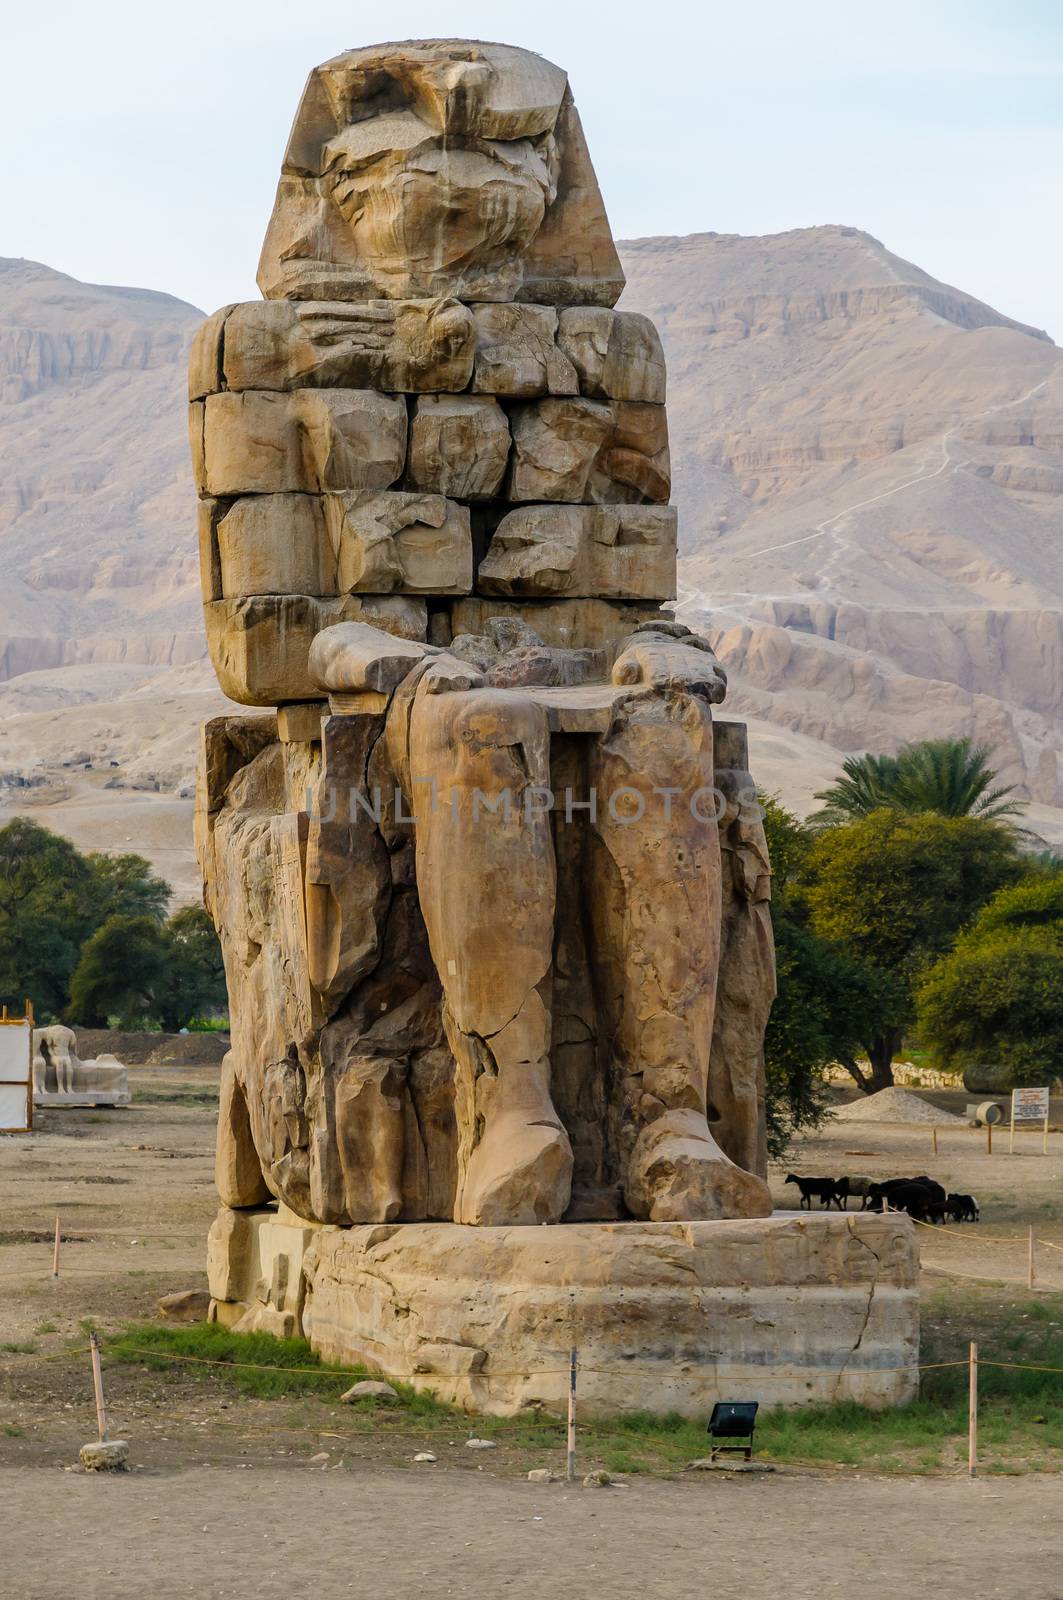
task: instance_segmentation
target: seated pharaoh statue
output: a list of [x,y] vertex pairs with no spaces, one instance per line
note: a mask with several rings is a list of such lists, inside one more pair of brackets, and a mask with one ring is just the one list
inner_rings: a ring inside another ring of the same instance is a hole
[[671,507],[663,354],[651,322],[615,308],[624,279],[565,72],[522,49],[450,39],[350,50],[312,72],[294,123],[258,272],[264,301],[223,308],[203,325],[191,354],[190,397],[207,633],[217,677],[231,699],[276,714],[218,718],[204,729],[196,828],[207,902],[223,945],[234,1039],[223,1082],[217,1172],[224,1204],[250,1208],[274,1198],[308,1223],[346,1224],[441,1220],[481,1226],[635,1219],[672,1222],[768,1216],[762,1038],[774,990],[767,854],[740,724],[712,720],[727,680],[708,643],[661,609],[675,595],[676,513]]

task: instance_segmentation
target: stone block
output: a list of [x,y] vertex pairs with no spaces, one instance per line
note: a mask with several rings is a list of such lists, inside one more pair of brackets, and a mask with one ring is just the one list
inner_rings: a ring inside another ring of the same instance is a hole
[[[212,395],[191,407],[190,430],[197,487],[202,494],[224,496],[386,488],[400,477],[405,461],[407,425],[404,400],[364,390],[306,389],[289,394],[257,390]],[[202,412],[202,442],[199,446],[200,408]]]
[[336,560],[326,532],[320,497],[306,494],[249,495],[236,500],[217,520],[213,533],[217,543],[222,598],[275,594],[328,596],[337,594]]
[[544,501],[581,502],[587,498],[591,471],[613,428],[610,407],[589,399],[548,399],[515,409],[512,415],[513,458],[508,497],[517,502]]
[[275,706],[294,700],[313,698],[320,689],[310,675],[308,661],[311,644],[318,633],[340,621],[364,620],[402,638],[424,638],[427,626],[427,612],[423,601],[403,596],[342,596],[334,599],[311,596],[265,595],[207,603],[204,608],[208,648],[221,688],[232,699],[247,705]]
[[223,804],[228,785],[238,772],[278,738],[277,717],[269,716],[223,716],[210,720],[201,726],[199,756],[197,768],[197,810],[207,815],[215,814]]
[[478,337],[472,387],[474,393],[514,398],[533,398],[541,396],[576,396],[581,391],[574,363],[557,346],[558,314],[553,307],[502,303],[477,305],[473,312]]
[[520,602],[476,596],[456,600],[451,607],[451,635],[487,633],[491,619],[515,618],[533,630],[546,645],[567,649],[615,648],[634,631],[640,622],[651,620],[659,611],[655,605],[614,602],[593,598],[528,601]]
[[419,397],[411,420],[407,482],[410,488],[463,500],[491,498],[498,493],[507,468],[510,446],[508,419],[496,400],[485,396],[458,394]]
[[582,506],[553,504],[521,507],[510,512],[499,522],[486,557],[478,569],[476,587],[483,594],[541,597],[546,595],[631,599],[670,599],[675,593],[677,514],[668,506]]
[[206,319],[199,327],[193,339],[189,357],[188,398],[192,402],[219,391],[224,387],[223,360],[222,350],[225,324],[235,307],[230,305],[222,308]]
[[228,496],[296,492],[310,488],[303,470],[300,430],[296,413],[288,395],[255,391],[244,394],[217,393],[191,408],[193,418],[202,407],[202,468],[196,460],[195,436],[193,431],[193,453],[197,486],[201,494]]
[[211,1279],[232,1291],[230,1298],[259,1308],[257,1326],[272,1314],[293,1314],[299,1302],[293,1286],[296,1268],[308,1291],[297,1324],[326,1363],[365,1363],[389,1379],[407,1381],[471,1412],[510,1416],[537,1405],[560,1411],[565,1404],[569,1345],[580,1348],[580,1407],[588,1415],[646,1411],[706,1418],[715,1400],[745,1393],[769,1406],[853,1401],[872,1406],[903,1404],[918,1388],[918,1255],[912,1223],[899,1214],[808,1215],[781,1213],[766,1219],[687,1223],[572,1223],[563,1229],[408,1223],[312,1229],[283,1210],[248,1214],[249,1249],[231,1225],[211,1230],[215,1255],[225,1237],[233,1241],[238,1259]]
[[278,707],[277,718],[278,738],[284,743],[297,743],[320,742],[322,735],[322,719],[328,713],[325,702],[317,700],[290,704]]
[[472,590],[472,539],[469,510],[437,493],[386,492],[329,494],[324,497],[324,512],[336,585],[341,593],[463,594]]
[[581,397],[574,399],[548,399],[514,408],[511,420],[513,448],[508,498],[516,502],[549,501],[597,504],[667,502],[670,486],[666,414],[663,406],[623,401],[599,401]]
[[669,497],[671,482],[666,408],[661,405],[637,402],[613,401],[613,428],[607,443],[592,466],[587,497],[598,503],[610,503],[616,501],[666,503]]
[[254,1221],[256,1213],[222,1206],[209,1229],[207,1245],[207,1270],[209,1291],[213,1299],[221,1301],[239,1300],[245,1293],[250,1296],[258,1276],[257,1236]]
[[204,497],[197,502],[197,535],[202,599],[206,602],[223,598],[221,565],[216,532],[217,522],[228,506],[228,502]]
[[618,312],[602,307],[570,307],[562,310],[559,319],[558,344],[579,375],[579,393],[596,398],[664,404],[666,392],[666,370],[664,354],[656,328],[650,319],[638,313]]
[[[247,389],[282,390],[305,387],[335,387],[378,390],[387,393],[459,392],[467,388],[472,374],[477,335],[470,310],[451,299],[422,301],[261,301],[230,307],[223,324],[222,363],[225,387],[235,391]],[[203,356],[197,363],[196,382],[201,385],[211,366]]]
[[311,489],[363,491],[387,488],[399,479],[405,462],[407,439],[407,415],[405,401],[400,397],[353,389],[305,389],[292,396],[303,434],[305,470]]

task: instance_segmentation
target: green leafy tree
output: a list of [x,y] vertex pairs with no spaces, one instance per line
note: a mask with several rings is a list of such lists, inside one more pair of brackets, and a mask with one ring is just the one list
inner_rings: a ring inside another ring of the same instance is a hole
[[880,977],[809,928],[801,878],[816,836],[773,797],[760,796],[772,868],[772,917],[776,949],[777,995],[766,1030],[765,1053],[769,1150],[779,1157],[796,1132],[818,1125],[826,1111],[822,1074],[824,1068],[843,1057],[854,1058],[866,1020],[880,1005]]
[[95,916],[98,926],[113,916],[150,916],[161,922],[165,918],[172,891],[170,885],[154,874],[148,860],[136,854],[109,855],[101,852],[92,852],[86,858],[94,877]]
[[872,975],[875,1000],[859,1030],[871,1071],[864,1074],[853,1055],[837,1055],[861,1088],[870,1093],[893,1084],[892,1063],[913,1014],[915,987],[929,966],[948,951],[961,930],[999,889],[1016,881],[1023,872],[1014,836],[995,821],[972,817],[945,817],[931,811],[909,815],[884,807],[859,820],[818,833],[804,863],[802,892],[812,930]]
[[19,817],[0,829],[0,994],[7,1002],[17,1004],[29,997],[42,1021],[59,1016],[65,1007],[71,978],[83,943],[95,928],[94,877],[90,863],[69,841],[32,822]]
[[815,797],[826,803],[812,821],[819,826],[831,826],[865,817],[882,806],[911,814],[931,811],[947,817],[973,816],[1000,821],[1018,818],[1026,804],[1014,797],[1014,787],[996,784],[997,772],[990,765],[990,746],[978,745],[966,738],[922,741],[902,747],[896,756],[866,754],[843,761],[843,776]]
[[70,984],[84,945],[101,925],[114,916],[148,916],[161,926],[170,892],[169,886],[152,872],[149,862],[137,855],[82,854],[70,841],[29,820],[18,818],[0,829],[0,997],[15,1005],[28,996],[42,1022],[64,1016],[70,1001]]
[[186,1025],[196,1016],[224,1006],[226,993],[220,946],[212,924],[202,908],[189,906],[161,925],[153,916],[111,916],[85,944],[71,982],[69,1018],[85,1026],[104,1027],[113,1019],[126,1028],[157,1024],[173,1032]]
[[1052,876],[1037,875],[995,895],[952,949],[924,975],[916,995],[919,1034],[941,1065],[962,1069],[973,1066],[995,1070],[1002,1088],[1044,1084],[1063,1074],[1063,872]]
[[148,915],[111,917],[86,941],[70,983],[69,1019],[88,1027],[107,1027],[113,1016],[121,1027],[135,1027],[151,1017],[155,1004],[155,992],[165,978],[167,958],[166,938],[158,920]]
[[154,993],[155,1013],[164,1028],[173,1031],[188,1025],[195,1018],[223,1009],[228,1001],[220,943],[210,918],[201,906],[189,906],[172,916],[165,926],[166,970]]

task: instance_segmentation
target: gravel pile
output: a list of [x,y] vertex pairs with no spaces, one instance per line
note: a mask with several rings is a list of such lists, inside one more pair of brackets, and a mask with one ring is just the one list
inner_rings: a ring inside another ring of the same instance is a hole
[[834,1114],[838,1120],[866,1123],[935,1124],[939,1126],[951,1124],[964,1125],[964,1118],[942,1110],[899,1087],[890,1087],[837,1109]]

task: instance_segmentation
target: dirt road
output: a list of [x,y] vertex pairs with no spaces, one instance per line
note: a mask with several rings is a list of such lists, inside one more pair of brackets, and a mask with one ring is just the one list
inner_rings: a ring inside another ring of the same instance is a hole
[[[439,1463],[416,1467],[413,1419],[383,1417],[379,1433],[352,1438],[333,1398],[242,1398],[183,1369],[161,1374],[136,1365],[107,1367],[114,1428],[132,1439],[134,1472],[99,1481],[71,1470],[80,1443],[93,1436],[95,1415],[80,1323],[91,1317],[108,1329],[151,1314],[161,1293],[204,1284],[204,1237],[215,1208],[212,1168],[216,1068],[134,1068],[135,1103],[126,1111],[45,1113],[34,1136],[0,1140],[0,1500],[5,1507],[1,1591],[32,1600],[201,1597],[455,1596],[624,1600],[649,1595],[745,1600],[891,1600],[913,1589],[936,1600],[1063,1599],[1058,1477],[917,1478],[788,1470],[739,1480],[693,1473],[667,1481],[640,1475],[607,1490],[531,1485],[523,1478],[530,1463],[559,1465],[560,1447],[543,1457],[503,1441],[481,1461],[462,1450],[462,1430],[433,1444]],[[922,1239],[929,1289],[941,1286],[938,1270],[1009,1277],[1021,1271],[1027,1219],[1063,1246],[1063,1135],[1054,1135],[1047,1160],[1030,1145],[1011,1158],[961,1127],[949,1127],[933,1157],[928,1129],[846,1124],[799,1142],[771,1179],[777,1203],[793,1205],[785,1172],[936,1173],[949,1187],[979,1194],[983,1224]],[[66,1235],[58,1284],[51,1280],[51,1227],[58,1208]],[[1063,1272],[1046,1250],[1043,1270],[1063,1284]],[[308,1464],[327,1450],[325,1467]]]
[[893,1600],[906,1593],[933,1594],[934,1600],[1057,1599],[1063,1592],[1057,1479],[978,1481],[844,1480],[782,1475],[736,1480],[640,1481],[628,1487],[597,1490],[499,1480],[433,1466],[369,1474],[304,1467],[285,1472],[194,1469],[173,1475],[104,1480],[0,1468],[0,1498],[5,1507],[7,1592],[31,1600],[198,1597],[270,1600],[435,1596],[541,1600],[545,1592],[579,1600],[643,1600],[649,1595],[679,1600],[823,1600],[828,1597]]

